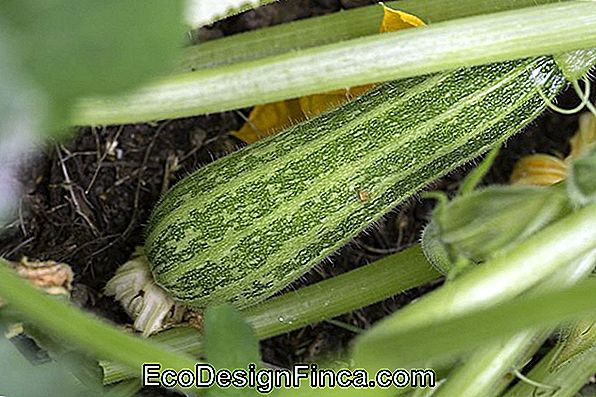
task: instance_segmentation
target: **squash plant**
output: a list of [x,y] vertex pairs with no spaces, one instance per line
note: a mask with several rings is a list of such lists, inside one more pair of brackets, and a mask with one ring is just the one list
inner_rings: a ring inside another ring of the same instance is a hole
[[[464,69],[382,85],[347,104],[203,167],[174,186],[155,208],[148,225],[145,249],[148,261],[134,259],[137,264],[148,263],[155,281],[175,301],[197,308],[229,302],[243,308],[262,301],[304,273],[403,200],[432,181],[505,139],[536,117],[545,105],[539,91],[552,96],[563,86],[564,75],[552,59],[538,58]],[[158,307],[146,308],[135,298],[129,302],[142,320],[136,324],[142,330],[160,328],[144,321],[170,311],[171,300],[161,307],[157,299],[145,292],[145,300]],[[139,295],[130,280],[136,276],[126,264],[121,280],[118,275],[109,284],[109,292],[124,297]],[[359,198],[359,192],[365,192],[367,199]]]
[[[415,247],[386,261],[326,282],[324,290],[311,289],[266,301],[268,297],[312,267],[396,205],[435,179],[503,142],[538,116],[568,82],[577,84],[595,63],[596,3],[587,1],[407,1],[390,4],[417,14],[428,23],[428,27],[376,36],[366,29],[352,31],[346,21],[362,21],[363,27],[377,25],[378,6],[355,11],[215,41],[179,52],[184,72],[175,72],[120,98],[96,97],[102,90],[91,91],[86,99],[77,92],[68,94],[66,109],[53,114],[62,121],[82,125],[148,121],[226,110],[362,84],[381,83],[361,97],[204,167],[178,183],[157,205],[148,224],[146,245],[107,286],[136,318],[135,327],[149,335],[180,317],[182,312],[230,302],[242,310],[259,337],[266,337],[369,304],[437,277]],[[447,324],[455,312],[469,321],[486,316],[480,309],[524,311],[536,304],[537,298],[512,303],[508,301],[595,248],[596,237],[588,230],[596,218],[590,194],[571,212],[531,230],[532,236],[487,266],[471,271],[397,317],[364,334],[355,347],[354,358],[371,369],[382,364],[388,355],[377,354],[385,342],[397,335],[414,339],[416,332],[430,332],[432,313],[460,344],[451,350],[429,343],[439,356],[470,351],[457,335],[459,325]],[[199,350],[191,343],[198,335],[191,329],[176,331],[169,336],[185,338],[180,352],[172,350],[168,334],[144,340],[119,331],[59,301],[52,300],[29,287],[1,267],[0,295],[7,300],[11,318],[25,320],[50,338],[45,339],[48,350],[59,351],[64,340],[100,360],[111,381],[137,375],[142,362],[153,361],[174,368],[190,368]],[[576,286],[568,295],[545,288],[539,298],[568,304],[570,315],[585,314],[591,284]],[[503,336],[531,325],[557,322],[559,317],[539,310],[534,323],[512,322],[494,335]],[[345,291],[361,277],[370,288],[350,301],[343,295],[333,295],[334,288]],[[498,284],[502,294],[488,294],[478,302],[476,292],[505,278],[515,285]],[[245,48],[232,63],[226,57],[234,46]],[[538,254],[549,256],[540,272],[535,266]],[[394,350],[418,363],[421,359],[396,346]],[[589,182],[592,170],[589,166],[576,175]],[[445,305],[444,296],[460,297],[450,302],[458,310]],[[518,276],[533,273],[526,284],[517,282]],[[394,261],[411,261],[410,267],[394,267]],[[556,236],[562,241],[549,249],[547,243]],[[59,321],[50,313],[64,313]],[[479,335],[474,343],[491,338]]]

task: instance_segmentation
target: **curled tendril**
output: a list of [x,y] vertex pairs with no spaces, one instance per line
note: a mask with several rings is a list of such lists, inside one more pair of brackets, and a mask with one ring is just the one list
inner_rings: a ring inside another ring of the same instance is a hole
[[588,101],[586,105],[587,109],[596,117],[596,108],[592,103]]
[[545,102],[548,107],[554,111],[566,115],[576,114],[582,110],[587,107],[591,111],[596,115],[596,109],[590,102],[591,83],[588,78],[584,77],[582,80],[584,83],[584,93],[581,89],[577,80],[572,81],[572,85],[578,95],[581,99],[581,103],[576,107],[572,109],[564,109],[556,105],[540,90],[538,92]]
[[[585,92],[583,93],[583,97],[586,102],[585,101],[585,106],[596,118],[596,107],[589,101],[589,97],[591,90],[590,84],[590,80],[586,77],[585,76],[583,80],[585,84]],[[579,82],[575,81],[572,84],[577,94],[581,97],[582,97],[582,93],[578,83]]]

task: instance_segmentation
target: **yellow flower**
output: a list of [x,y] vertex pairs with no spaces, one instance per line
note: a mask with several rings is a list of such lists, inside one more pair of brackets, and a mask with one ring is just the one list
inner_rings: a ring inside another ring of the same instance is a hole
[[578,130],[570,140],[571,151],[569,155],[564,159],[545,154],[537,154],[526,156],[518,161],[515,166],[510,179],[512,184],[527,185],[538,185],[545,186],[554,184],[566,179],[568,172],[568,165],[569,161],[581,156],[596,142],[596,116],[590,113],[584,113],[580,117]]
[[[374,83],[365,85],[336,90],[324,93],[255,106],[252,110],[245,124],[237,131],[231,134],[248,144],[253,143],[263,138],[276,133],[292,125],[332,109],[364,93],[374,87]],[[420,18],[402,11],[392,9],[383,5],[384,9],[384,15],[380,27],[380,33],[389,32],[426,25]]]

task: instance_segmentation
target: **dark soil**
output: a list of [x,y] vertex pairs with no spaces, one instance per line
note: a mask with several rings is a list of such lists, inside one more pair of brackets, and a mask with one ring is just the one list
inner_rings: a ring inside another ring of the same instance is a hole
[[[143,243],[143,228],[152,207],[167,187],[199,167],[240,147],[240,143],[228,134],[241,126],[243,119],[239,111],[167,121],[155,125],[143,124],[78,130],[70,141],[48,145],[39,156],[24,165],[21,177],[24,188],[17,219],[0,234],[0,254],[12,260],[18,260],[24,255],[36,259],[50,259],[70,264],[76,274],[74,299],[87,309],[118,323],[126,323],[130,320],[112,299],[102,296],[101,291],[118,266],[125,262],[135,247]],[[365,264],[416,242],[433,206],[428,200],[413,199],[397,208],[374,227],[361,234],[329,261],[322,263],[289,288],[295,288],[333,276]],[[577,129],[577,116],[565,116],[548,111],[528,128],[509,141],[486,179],[485,183],[506,183],[514,163],[522,156],[529,153],[565,153],[569,150],[567,140]],[[354,336],[351,332],[328,323],[321,323],[262,342],[263,360],[278,366],[287,366],[295,362],[304,362],[339,351],[347,345]],[[202,40],[228,35],[255,28],[335,11],[343,8],[369,4],[376,1],[290,0],[231,18],[194,33],[196,38]],[[435,286],[431,285],[410,291],[364,309],[342,316],[338,320],[363,329]],[[434,184],[433,188],[454,192],[469,166],[456,171]],[[562,107],[574,107],[578,96],[569,90],[561,96],[559,103]]]

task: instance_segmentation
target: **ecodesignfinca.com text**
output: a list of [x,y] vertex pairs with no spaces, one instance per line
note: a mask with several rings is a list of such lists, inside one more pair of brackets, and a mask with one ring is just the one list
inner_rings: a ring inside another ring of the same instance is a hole
[[160,364],[146,363],[143,367],[143,386],[159,386],[169,388],[206,388],[214,386],[222,388],[252,388],[261,393],[269,393],[277,388],[302,387],[320,388],[327,387],[383,388],[398,387],[409,387],[420,388],[435,387],[436,381],[436,372],[431,369],[381,369],[372,376],[364,369],[339,369],[335,370],[319,368],[316,364],[298,364],[289,369],[279,368],[260,368],[253,364],[248,365],[247,369],[217,369],[208,364],[196,364],[194,370],[188,369],[177,371],[170,369],[162,369]]

